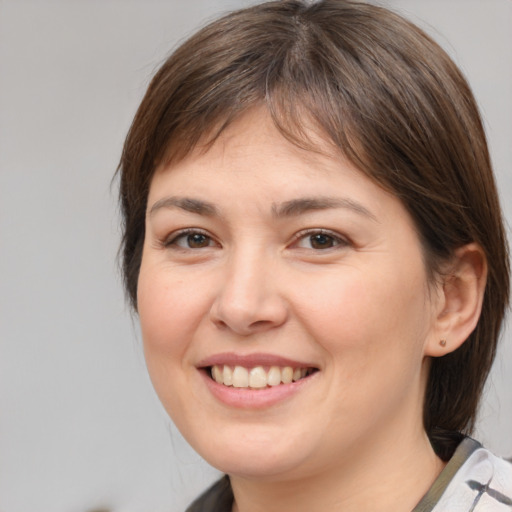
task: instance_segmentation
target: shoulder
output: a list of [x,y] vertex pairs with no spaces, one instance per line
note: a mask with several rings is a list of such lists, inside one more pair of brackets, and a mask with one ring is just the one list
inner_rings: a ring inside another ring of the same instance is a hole
[[229,479],[227,476],[225,476],[215,483],[192,503],[187,509],[186,512],[231,512],[233,501],[233,496]]
[[446,467],[441,476],[446,472],[447,484],[443,493],[432,512],[468,512],[472,511],[479,512],[510,512],[512,508],[512,463],[498,457],[470,438],[466,438],[457,449],[452,459]]

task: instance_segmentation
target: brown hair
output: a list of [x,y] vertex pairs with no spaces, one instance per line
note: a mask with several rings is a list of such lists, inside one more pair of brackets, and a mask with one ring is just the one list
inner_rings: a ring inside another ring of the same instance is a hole
[[174,52],[155,75],[138,110],[126,140],[119,168],[124,233],[122,247],[124,279],[128,296],[136,310],[137,283],[145,231],[145,213],[150,181],[157,165],[163,161],[179,161],[208,136],[211,143],[228,124],[252,107],[264,104],[283,135],[300,146],[315,149],[303,127],[306,121],[338,148],[360,170],[400,198],[414,220],[424,247],[426,266],[432,279],[441,262],[449,258],[457,247],[475,241],[484,249],[490,270],[478,327],[457,351],[432,361],[424,408],[424,426],[440,456],[447,459],[454,446],[442,433],[472,430],[482,389],[495,355],[500,328],[508,300],[509,274],[507,246],[485,136],[475,101],[465,78],[444,51],[416,26],[386,9],[355,1],[326,0],[311,4],[298,0],[265,3],[229,14],[205,27]]

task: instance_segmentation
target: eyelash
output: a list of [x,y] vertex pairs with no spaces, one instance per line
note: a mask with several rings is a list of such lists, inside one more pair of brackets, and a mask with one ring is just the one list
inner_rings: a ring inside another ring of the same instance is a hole
[[[200,229],[194,228],[188,228],[172,234],[170,237],[163,241],[162,245],[166,248],[175,248],[183,250],[198,250],[213,247],[216,243],[209,233]],[[304,249],[310,249],[315,251],[325,251],[340,246],[344,247],[351,244],[347,239],[332,231],[323,229],[310,229],[299,232],[295,236],[291,244],[291,248],[299,246],[300,242],[309,239],[311,243],[314,236],[320,236],[325,238],[333,244],[328,247],[317,248],[313,247],[297,247]],[[208,245],[197,247],[190,247],[188,244],[188,236],[198,235],[204,237]],[[183,246],[178,243],[181,239],[186,240],[187,246]]]
[[209,244],[203,247],[193,247],[187,246],[187,247],[179,245],[179,240],[182,239],[186,240],[189,236],[198,235],[205,237],[209,242],[215,242],[213,238],[205,231],[195,228],[189,228],[187,229],[181,230],[176,233],[172,233],[171,236],[165,239],[162,244],[166,248],[172,248],[172,247],[183,250],[194,250],[212,247],[213,245]]
[[319,252],[324,251],[338,247],[338,246],[345,247],[350,245],[350,242],[345,238],[336,233],[329,230],[323,229],[308,229],[300,232],[296,234],[293,241],[292,246],[297,246],[300,242],[309,238],[310,242],[313,236],[322,236],[330,239],[334,243],[329,247],[321,248],[307,247],[309,248],[302,247],[302,248],[314,250]]

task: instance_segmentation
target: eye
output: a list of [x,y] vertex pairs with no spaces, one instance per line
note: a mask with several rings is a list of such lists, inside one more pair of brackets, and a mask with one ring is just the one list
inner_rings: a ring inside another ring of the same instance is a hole
[[297,240],[294,244],[297,247],[306,249],[323,250],[330,249],[334,247],[348,245],[347,241],[338,235],[329,231],[321,230],[314,231],[309,231],[305,233],[298,233]]
[[177,247],[183,249],[201,249],[215,246],[217,245],[209,235],[201,231],[195,230],[185,230],[171,236],[165,243],[165,247]]

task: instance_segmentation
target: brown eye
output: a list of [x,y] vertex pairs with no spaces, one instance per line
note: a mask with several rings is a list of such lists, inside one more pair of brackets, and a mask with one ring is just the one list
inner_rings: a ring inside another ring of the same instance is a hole
[[179,233],[167,242],[166,241],[165,246],[170,248],[175,247],[182,249],[201,249],[215,246],[216,244],[209,235],[200,231],[192,230]]
[[338,242],[331,236],[323,233],[317,233],[309,237],[310,241],[311,247],[315,249],[327,249],[337,245]]
[[292,246],[303,249],[308,249],[316,251],[321,251],[337,247],[342,248],[350,244],[345,238],[334,232],[322,230],[310,230],[298,234],[297,240]]
[[202,248],[206,247],[210,245],[210,238],[202,233],[195,233],[194,234],[190,234],[186,236],[187,243],[188,248]]

